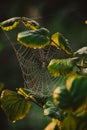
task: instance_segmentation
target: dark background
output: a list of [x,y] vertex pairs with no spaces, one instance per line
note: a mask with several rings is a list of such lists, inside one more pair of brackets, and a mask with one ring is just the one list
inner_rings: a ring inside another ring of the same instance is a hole
[[[50,33],[60,32],[69,40],[70,44],[70,45],[74,51],[83,46],[87,46],[87,25],[85,25],[85,21],[87,18],[87,7],[86,0],[38,0],[7,0],[3,0],[1,1],[0,2],[0,22],[12,17],[22,16],[27,17],[34,19],[40,23],[43,26],[47,28],[52,32]],[[5,84],[5,88],[12,89],[10,90],[15,90],[15,88],[20,87],[23,85],[23,81],[21,71],[19,65],[12,48],[8,42],[8,41],[1,30],[0,31],[0,82],[2,82]],[[43,114],[42,110],[38,107],[34,105],[31,110],[28,116],[24,119],[13,124],[13,123],[7,121],[7,119],[2,111],[1,109],[0,111],[0,130],[42,130],[50,120],[49,118],[43,116]]]

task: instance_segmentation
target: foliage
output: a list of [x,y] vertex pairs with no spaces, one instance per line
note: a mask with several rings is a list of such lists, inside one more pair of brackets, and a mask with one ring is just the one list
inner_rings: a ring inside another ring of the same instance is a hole
[[37,22],[24,17],[23,18],[17,17],[18,18],[13,18],[6,21],[0,23],[0,26],[2,30],[6,31],[10,31],[14,29],[18,26],[20,22],[24,24],[27,28],[27,30],[22,32],[18,33],[17,37],[17,41],[21,44],[27,48],[39,49],[44,48],[48,46],[53,46],[59,50],[64,52],[67,57],[67,58],[56,59],[52,59],[48,65],[47,68],[50,74],[50,76],[54,77],[58,77],[62,76],[64,78],[65,76],[65,83],[57,85],[53,92],[51,96],[44,97],[44,96],[35,95],[29,91],[29,89],[22,88],[18,88],[16,92],[9,90],[2,90],[2,83],[0,86],[1,95],[0,100],[1,107],[7,116],[8,120],[14,121],[22,119],[27,115],[30,110],[32,103],[32,102],[36,104],[42,108],[45,116],[49,116],[52,120],[52,122],[43,130],[86,130],[87,126],[87,74],[87,47],[82,47],[84,48],[79,49],[75,52],[72,51],[67,40],[58,32],[51,35],[48,29],[41,27],[40,26]]

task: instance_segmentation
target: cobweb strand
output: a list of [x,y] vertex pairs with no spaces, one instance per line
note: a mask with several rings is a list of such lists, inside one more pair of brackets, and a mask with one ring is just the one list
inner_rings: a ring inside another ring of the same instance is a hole
[[29,89],[30,92],[35,95],[42,96],[46,96],[51,95],[53,91],[57,86],[63,82],[62,77],[52,77],[48,71],[47,67],[49,63],[53,58],[58,59],[56,58],[61,58],[65,56],[62,52],[55,47],[51,46],[50,45],[42,49],[38,49],[28,48],[24,46],[19,43],[6,33],[5,34],[8,39],[14,50],[20,65],[23,76],[24,82],[24,87]]

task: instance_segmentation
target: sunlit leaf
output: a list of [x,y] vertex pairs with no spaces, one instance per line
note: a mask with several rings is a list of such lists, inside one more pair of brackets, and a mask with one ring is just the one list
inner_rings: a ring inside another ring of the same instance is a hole
[[20,18],[21,17],[15,17],[10,19],[9,19],[0,23],[0,26],[3,30],[8,31],[12,30],[13,29],[19,24]]
[[55,32],[52,36],[51,35],[52,45],[57,47],[58,48],[62,50],[69,55],[73,54],[72,53],[72,51],[70,47],[69,46],[68,40],[63,37],[63,35],[58,32],[56,34]]
[[7,116],[7,117],[10,121],[14,121],[22,119],[27,115],[29,111],[31,106],[31,102],[26,99],[21,95],[15,92],[8,90],[6,90],[2,92],[1,97],[1,107]]
[[68,115],[64,120],[62,123],[62,130],[76,130],[77,126],[77,122],[75,118],[75,117]]
[[18,35],[17,40],[22,44],[27,47],[34,48],[35,49],[39,48],[43,48],[49,44],[50,43],[50,39],[48,38],[48,34],[49,34],[48,30],[44,28],[41,28],[37,30],[30,30],[18,33]]
[[74,63],[72,59],[73,58],[70,58],[66,59],[52,59],[49,64],[48,67],[49,72],[52,76],[56,77],[61,75],[65,76],[69,74],[73,71]]

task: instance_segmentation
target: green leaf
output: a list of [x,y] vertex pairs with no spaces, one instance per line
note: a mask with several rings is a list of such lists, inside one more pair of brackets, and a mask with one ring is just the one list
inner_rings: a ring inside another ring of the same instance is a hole
[[48,100],[44,106],[43,105],[44,111],[44,115],[46,116],[50,115],[49,116],[53,117],[57,109],[56,105],[55,107],[53,103],[54,102],[49,101]]
[[[87,99],[87,77],[80,76],[76,74],[73,74],[73,77],[72,75],[70,76],[69,77],[66,81],[66,85],[65,87],[61,86],[59,86],[55,89],[53,93],[53,97],[55,105],[56,105],[60,108],[64,110],[69,113],[75,112],[76,110],[81,111],[77,109],[79,109],[80,106],[83,110],[85,105],[83,104],[86,99]],[[83,108],[82,106],[83,105]]]
[[65,76],[69,74],[73,71],[74,64],[74,60],[71,58],[67,58],[69,59],[52,59],[48,66],[48,69],[51,75],[55,77],[62,75]]
[[29,111],[31,106],[31,102],[26,99],[21,95],[15,92],[8,90],[6,90],[2,92],[1,97],[1,107],[6,114],[8,119],[9,119],[9,120],[14,122],[14,121],[22,119],[27,115]]
[[34,48],[35,49],[39,48],[43,48],[48,45],[49,45],[50,41],[50,40],[48,36],[49,33],[47,29],[43,28],[41,28],[37,30],[30,30],[18,33],[18,35],[17,40],[22,44],[27,47]]
[[69,48],[69,44],[67,40],[67,39],[64,38],[63,35],[58,32],[56,33],[54,33],[51,37],[52,45],[55,46],[60,49],[64,51],[66,54],[71,55],[72,53],[72,51],[70,47]]
[[72,100],[70,95],[65,86],[59,86],[54,90],[53,95],[54,104],[58,106],[60,108],[64,110],[67,109],[69,112],[71,108],[71,102]]
[[45,117],[46,116],[50,116],[51,118],[55,118],[59,120],[62,120],[64,116],[64,112],[59,108],[52,103],[54,102],[48,101],[47,101],[45,105],[43,106],[44,112]]
[[74,110],[78,108],[78,106],[79,108],[81,104],[82,106],[82,104],[87,97],[87,77],[81,76],[77,75],[79,76],[76,76],[75,79],[72,75],[70,80],[70,76],[67,80],[69,81],[66,81],[71,83],[71,85],[67,83],[66,86],[66,87],[70,94],[72,98],[72,107]]
[[9,31],[13,29],[19,24],[20,18],[21,17],[15,17],[10,19],[9,19],[0,23],[0,28],[1,26],[2,30]]

